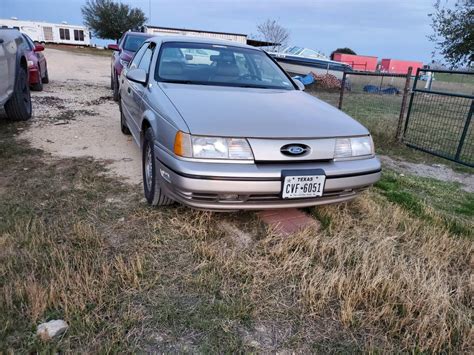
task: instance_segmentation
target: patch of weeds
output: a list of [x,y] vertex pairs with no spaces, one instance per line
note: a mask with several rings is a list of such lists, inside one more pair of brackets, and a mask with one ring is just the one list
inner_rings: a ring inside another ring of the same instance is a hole
[[438,221],[445,225],[452,233],[460,235],[472,236],[472,232],[473,224],[471,218],[474,214],[474,194],[464,191],[460,188],[458,183],[445,182],[434,179],[408,175],[402,176],[391,171],[385,170],[381,180],[375,185],[388,200],[401,206],[417,217],[435,222]]
[[321,210],[317,207],[309,209],[309,213],[313,215],[316,219],[318,219],[321,224],[322,229],[325,230],[330,229],[331,225],[331,220],[329,216],[327,214],[321,213]]

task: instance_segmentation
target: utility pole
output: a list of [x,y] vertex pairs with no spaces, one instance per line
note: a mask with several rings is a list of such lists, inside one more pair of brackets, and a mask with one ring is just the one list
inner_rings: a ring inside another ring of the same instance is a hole
[[149,0],[149,16],[148,23],[151,24],[151,0]]

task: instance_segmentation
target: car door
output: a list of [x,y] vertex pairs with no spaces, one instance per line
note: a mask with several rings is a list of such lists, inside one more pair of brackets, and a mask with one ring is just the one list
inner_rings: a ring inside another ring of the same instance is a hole
[[136,86],[137,84],[131,81],[126,78],[126,73],[130,70],[137,68],[144,54],[148,47],[149,43],[145,43],[136,53],[131,62],[128,68],[124,68],[121,75],[120,81],[121,83],[120,88],[120,92],[121,108],[126,120],[128,127],[135,138],[139,143],[139,134],[140,128],[134,119],[134,117],[138,114],[137,109],[137,105],[134,101],[136,97],[133,93],[137,90],[132,90],[132,87]]
[[141,120],[143,116],[143,113],[146,108],[145,102],[143,100],[144,91],[147,90],[148,83],[150,79],[150,68],[151,62],[156,45],[152,42],[153,43],[147,43],[148,45],[138,65],[138,69],[143,69],[147,74],[147,84],[143,85],[139,83],[131,83],[131,87],[133,99],[135,105],[134,110],[136,110],[136,114],[132,116],[138,128],[141,126]]

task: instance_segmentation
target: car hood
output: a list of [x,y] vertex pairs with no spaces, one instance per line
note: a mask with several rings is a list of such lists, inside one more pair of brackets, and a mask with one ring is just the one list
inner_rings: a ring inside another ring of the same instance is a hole
[[330,105],[303,92],[295,90],[282,90],[251,88],[245,88],[167,83],[159,83],[161,88],[179,112],[189,128],[191,134],[200,135],[237,137],[274,138],[312,138],[363,135],[369,134],[367,129],[346,114]]

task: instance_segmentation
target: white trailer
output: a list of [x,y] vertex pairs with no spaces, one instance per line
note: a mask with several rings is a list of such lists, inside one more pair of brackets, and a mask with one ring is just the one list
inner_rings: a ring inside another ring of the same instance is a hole
[[82,26],[70,25],[66,23],[57,24],[35,21],[24,21],[13,18],[11,19],[0,19],[0,28],[16,28],[21,32],[26,34],[34,41],[43,43],[70,44],[72,45],[91,46],[91,33],[86,27]]
[[143,26],[142,31],[149,34],[164,35],[177,35],[194,36],[220,39],[238,42],[243,44],[247,43],[247,35],[243,34],[235,33],[220,32],[199,30],[188,29],[178,28],[160,27],[156,26]]

